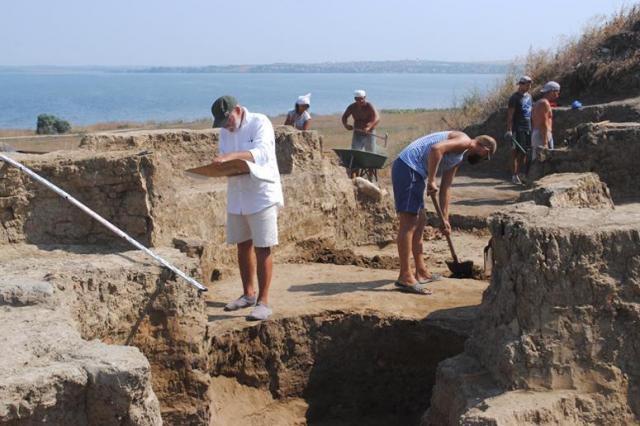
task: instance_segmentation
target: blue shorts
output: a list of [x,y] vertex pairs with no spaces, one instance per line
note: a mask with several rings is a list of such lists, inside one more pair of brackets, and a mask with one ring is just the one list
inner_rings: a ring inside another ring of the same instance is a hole
[[409,167],[405,162],[400,159],[396,159],[393,164],[391,173],[395,204],[395,208],[397,212],[405,212],[414,214],[418,214],[419,211],[424,208],[424,192],[426,187],[424,178],[417,172]]

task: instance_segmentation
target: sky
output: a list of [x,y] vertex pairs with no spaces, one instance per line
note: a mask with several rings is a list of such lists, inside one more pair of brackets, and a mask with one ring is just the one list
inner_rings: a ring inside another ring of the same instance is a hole
[[510,60],[526,55],[529,49],[553,49],[566,38],[577,35],[598,16],[606,16],[637,2],[621,0],[540,0],[527,2],[511,0],[330,0],[303,1],[285,0],[266,1],[168,0],[115,0],[103,1],[73,0],[4,0],[0,5],[0,65],[39,65],[186,66],[288,62],[301,63],[413,59],[455,61],[481,61]]

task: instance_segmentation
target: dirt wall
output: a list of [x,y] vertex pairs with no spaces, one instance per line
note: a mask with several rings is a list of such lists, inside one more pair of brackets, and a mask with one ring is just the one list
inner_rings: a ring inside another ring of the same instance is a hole
[[[640,418],[640,373],[637,363],[640,334],[634,325],[640,318],[638,291],[640,284],[640,211],[632,207],[589,209],[582,207],[547,207],[530,202],[519,204],[493,216],[490,223],[494,261],[492,281],[483,296],[481,313],[463,354],[440,365],[430,413],[424,418],[424,424],[553,424],[561,423],[636,424]],[[528,402],[519,408],[515,403],[522,393],[526,392]]]
[[[428,406],[436,366],[439,361],[461,351],[466,335],[452,330],[448,322],[404,320],[397,318],[335,312],[329,312],[322,315],[306,316],[266,322],[255,328],[246,328],[214,337],[211,342],[210,371],[212,377],[221,376],[234,377],[240,384],[267,390],[278,400],[302,396],[309,404],[305,419],[311,423],[320,422],[368,423],[374,419],[385,419],[394,423],[415,424],[423,410]],[[215,388],[210,391],[215,395]]]
[[[87,136],[83,141],[83,150],[58,152],[42,156],[16,155],[17,159],[66,191],[145,245],[170,246],[175,238],[196,238],[208,243],[207,254],[213,262],[233,263],[233,253],[224,245],[226,216],[226,179],[193,180],[184,175],[183,170],[206,163],[216,153],[217,131],[167,131],[133,132]],[[299,132],[287,127],[277,127],[276,132],[276,146],[285,197],[285,207],[280,214],[280,241],[285,244],[318,235],[344,239],[351,243],[384,241],[391,239],[393,210],[389,196],[378,202],[359,198],[344,170],[322,154],[322,141],[316,132]],[[3,164],[0,170],[0,243],[25,242],[39,244],[103,244],[121,246],[125,243],[57,195],[15,169]]]
[[534,179],[556,173],[595,172],[609,188],[614,201],[619,201],[640,196],[640,179],[636,173],[637,165],[637,159],[640,154],[640,123],[610,123],[601,125],[591,124],[584,124],[574,130],[568,149],[544,153],[542,160],[533,165],[529,175]]
[[[148,156],[131,153],[96,153],[61,151],[40,156],[15,154],[13,158],[22,163],[122,229],[144,244],[150,244],[153,228],[153,219],[150,213],[149,189],[154,167]],[[35,244],[110,244],[116,240],[111,232],[50,189],[35,181],[27,175],[3,162],[0,166],[0,244],[27,242]]]
[[[577,111],[567,107],[554,108],[553,112],[554,116],[553,133],[557,148],[561,148],[566,146],[565,140],[570,140],[574,138],[571,130],[582,124],[589,123],[596,123],[608,120],[612,122],[640,122],[640,97],[626,100],[602,104],[586,105]],[[506,106],[493,114],[488,119],[481,123],[467,127],[464,131],[472,137],[482,134],[487,134],[495,138],[498,143],[498,150],[492,161],[465,169],[473,172],[496,173],[496,172],[505,174],[509,172],[510,168],[511,144],[503,140],[503,136],[506,130]]]

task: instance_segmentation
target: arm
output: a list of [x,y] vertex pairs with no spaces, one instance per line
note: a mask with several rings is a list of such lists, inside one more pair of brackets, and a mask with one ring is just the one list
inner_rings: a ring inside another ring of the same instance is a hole
[[373,112],[373,116],[372,118],[367,124],[364,130],[365,132],[369,132],[376,127],[380,120],[380,118],[379,114],[376,109],[372,104],[371,108]]
[[341,119],[342,121],[343,126],[348,130],[353,130],[353,126],[346,123],[349,117],[352,113],[351,111],[352,105],[349,105],[343,114]]
[[506,132],[510,133],[513,129],[512,130],[513,122],[513,118],[515,113],[515,109],[517,100],[516,99],[515,94],[511,95],[508,101],[507,117],[506,128]]
[[515,108],[514,108],[510,106],[509,107],[507,111],[507,116],[506,131],[508,132],[512,132],[513,116],[514,116]]
[[427,183],[427,191],[428,195],[434,194],[438,191],[438,187],[435,182],[438,167],[443,155],[450,152],[457,153],[461,153],[468,149],[471,140],[467,135],[461,132],[451,132],[449,135],[449,139],[435,144],[432,148],[428,156],[428,163],[426,164],[428,172]]
[[311,118],[310,118],[306,120],[303,126],[303,130],[309,130],[310,126],[310,124]]
[[288,113],[285,121],[284,125],[294,125],[293,120],[292,114]]
[[225,142],[225,137],[221,133],[218,148],[218,153],[214,156],[213,160],[213,164],[219,164],[236,159],[240,159],[248,161],[254,161],[253,157],[249,151],[228,151],[229,146]]
[[235,152],[231,152],[226,154],[215,156],[213,160],[213,164],[221,164],[229,161],[239,159],[254,162],[254,157],[250,151],[239,151]]
[[248,151],[252,157],[253,161],[260,166],[267,164],[270,159],[275,156],[275,136],[272,124],[271,124],[270,120],[265,117],[259,124],[253,137],[253,143],[255,147]]

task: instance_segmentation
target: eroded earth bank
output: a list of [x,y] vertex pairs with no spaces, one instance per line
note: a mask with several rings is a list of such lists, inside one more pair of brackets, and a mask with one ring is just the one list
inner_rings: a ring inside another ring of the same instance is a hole
[[[12,155],[208,286],[201,294],[126,245],[64,200],[5,164],[0,169],[0,347],[0,424],[143,425],[460,424],[547,424],[570,423],[635,424],[638,417],[638,298],[640,294],[640,212],[628,198],[634,194],[633,184],[611,179],[615,199],[597,173],[549,174],[518,200],[518,192],[506,185],[485,188],[490,179],[460,177],[452,209],[457,212],[455,236],[460,257],[483,265],[483,249],[492,238],[491,280],[447,278],[432,284],[433,296],[402,294],[393,288],[398,260],[393,242],[395,218],[389,193],[375,200],[352,183],[331,153],[323,153],[320,135],[277,127],[277,156],[283,179],[286,207],[280,215],[280,237],[271,298],[276,315],[260,324],[247,323],[242,313],[223,312],[222,306],[240,292],[233,251],[224,244],[226,181],[217,179],[196,181],[183,175],[182,170],[207,163],[217,149],[217,131],[172,130],[98,134],[86,136],[80,149],[39,155]],[[436,230],[429,228],[424,237],[430,265],[438,272],[446,273],[447,245]],[[592,132],[596,141],[603,130],[599,127]]]

